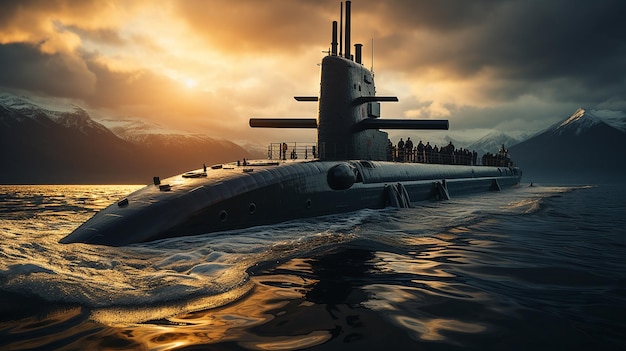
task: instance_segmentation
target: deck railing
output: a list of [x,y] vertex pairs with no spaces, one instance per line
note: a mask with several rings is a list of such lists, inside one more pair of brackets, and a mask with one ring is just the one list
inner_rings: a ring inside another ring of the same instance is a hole
[[280,143],[270,143],[268,147],[268,159],[273,160],[279,160],[296,159],[300,158],[307,159],[315,158],[319,157],[318,152],[317,144],[310,142],[284,142]]
[[[399,149],[395,146],[389,148],[387,154],[387,161],[399,162],[416,163],[446,164],[469,165],[479,165],[503,167],[515,166],[507,154],[496,153],[494,154],[489,153],[485,154],[480,157],[472,152],[463,149],[450,153],[439,151],[429,151],[418,152],[417,148],[409,149]],[[275,160],[312,159],[316,158],[329,159],[347,159],[348,152],[346,145],[329,145],[327,144],[319,145],[313,142],[283,142],[281,143],[270,143],[267,150],[268,160]]]

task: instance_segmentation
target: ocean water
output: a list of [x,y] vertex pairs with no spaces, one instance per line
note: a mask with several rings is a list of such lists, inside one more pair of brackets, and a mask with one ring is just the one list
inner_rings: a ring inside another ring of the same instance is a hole
[[235,231],[164,240],[118,248],[78,244],[62,245],[57,241],[103,207],[118,200],[138,186],[0,186],[0,350],[382,350],[601,350],[626,350],[626,185],[574,186],[523,185],[513,189],[416,204],[410,209],[369,210]]

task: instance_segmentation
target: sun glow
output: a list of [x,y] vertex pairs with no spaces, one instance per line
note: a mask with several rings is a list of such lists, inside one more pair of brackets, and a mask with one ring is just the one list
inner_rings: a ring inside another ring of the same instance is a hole
[[184,80],[184,84],[186,88],[191,89],[196,87],[197,86],[197,82],[194,79],[188,78]]

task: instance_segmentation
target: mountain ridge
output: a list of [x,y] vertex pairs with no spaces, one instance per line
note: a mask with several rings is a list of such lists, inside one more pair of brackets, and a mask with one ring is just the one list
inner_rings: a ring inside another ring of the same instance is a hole
[[596,114],[583,108],[579,108],[573,114],[534,136],[509,148],[510,153],[514,161],[523,169],[527,181],[546,181],[554,183],[592,183],[623,182],[623,174],[626,170],[622,160],[626,158],[626,132],[619,128],[615,127],[615,123],[608,123]]
[[508,148],[522,141],[502,132],[493,131],[489,133],[472,143],[467,147],[470,150],[474,150],[480,155],[490,152],[491,153],[496,153],[503,144]]
[[165,136],[147,133],[134,140],[130,137],[122,138],[102,124],[92,119],[87,111],[77,106],[59,111],[41,107],[29,99],[0,93],[0,164],[3,170],[0,174],[0,184],[141,184],[150,181],[153,176],[169,176],[187,171],[192,168],[201,168],[203,164],[228,162],[238,159],[255,156],[232,142],[197,135],[193,137],[172,133]]

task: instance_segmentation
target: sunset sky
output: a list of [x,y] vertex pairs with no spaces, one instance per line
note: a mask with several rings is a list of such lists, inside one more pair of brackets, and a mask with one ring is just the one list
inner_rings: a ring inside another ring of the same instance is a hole
[[[0,1],[0,91],[47,98],[81,106],[98,118],[143,118],[173,128],[241,142],[268,143],[288,136],[295,141],[314,141],[315,131],[251,130],[248,125],[249,117],[316,117],[316,103],[297,103],[292,96],[319,94],[319,65],[331,42],[331,22],[339,19],[340,0],[286,0],[126,1],[82,0]],[[358,0],[352,1],[352,43],[364,43],[364,66],[371,67],[371,43],[374,39],[374,67],[378,95],[397,95],[401,102],[382,105],[383,118],[449,118],[451,131],[439,133],[479,138],[491,129],[514,134],[542,129],[570,115],[580,106],[592,109],[626,110],[626,1],[550,0],[489,1],[449,0],[390,1]],[[393,131],[392,138],[410,133]]]

